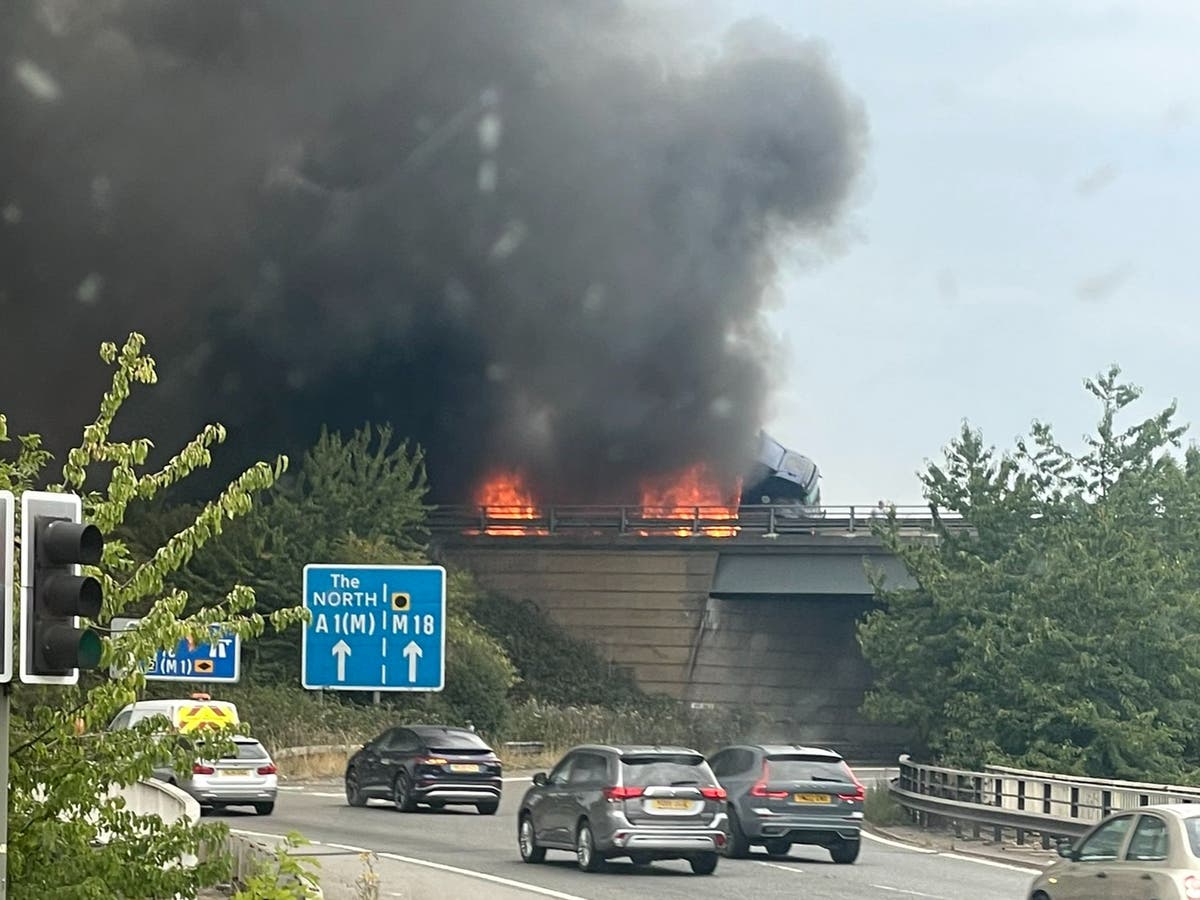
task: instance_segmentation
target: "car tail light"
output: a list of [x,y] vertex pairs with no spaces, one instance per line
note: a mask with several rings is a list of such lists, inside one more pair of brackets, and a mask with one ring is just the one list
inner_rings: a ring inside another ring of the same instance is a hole
[[604,796],[607,800],[614,801],[633,799],[643,795],[644,789],[640,787],[607,787],[604,792]]
[[762,775],[759,781],[751,788],[750,795],[757,798],[783,799],[788,796],[788,791],[767,791],[766,786],[768,775],[768,763],[764,759],[762,767]]
[[421,757],[416,760],[417,763],[422,765],[439,766],[447,765],[448,760],[442,757]]
[[194,764],[192,768],[193,774],[206,775],[210,775],[215,774],[215,768],[211,766],[200,764]]
[[722,832],[718,832],[714,837],[714,842],[717,848],[720,849],[726,845],[726,835]]
[[270,763],[257,769],[257,773],[260,775],[269,775],[276,774],[278,770],[275,764]]
[[1200,900],[1200,878],[1194,875],[1187,875],[1183,881],[1184,895],[1187,900]]
[[702,796],[707,799],[718,800],[724,800],[727,796],[725,789],[720,787],[705,787],[701,789]]
[[855,792],[851,794],[839,794],[839,798],[844,801],[851,802],[865,802],[865,790],[864,786],[858,779],[850,767],[843,761],[842,768],[849,778],[856,786]]

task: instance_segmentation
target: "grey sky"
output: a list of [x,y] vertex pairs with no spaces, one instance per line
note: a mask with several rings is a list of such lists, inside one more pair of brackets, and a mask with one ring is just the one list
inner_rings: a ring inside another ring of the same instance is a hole
[[720,0],[723,21],[756,14],[826,42],[848,86],[865,102],[872,130],[867,179],[837,248],[798,248],[781,282],[782,301],[773,319],[789,346],[769,428],[785,443],[813,457],[823,469],[826,502],[921,501],[915,472],[955,434],[963,417],[982,428],[990,442],[1008,447],[1035,417],[1053,422],[1069,442],[1089,428],[1095,412],[1081,381],[1115,361],[1147,392],[1141,408],[1147,414],[1177,396],[1185,422],[1200,410],[1200,374],[1194,360],[1200,340],[1196,259],[1200,249],[1200,4],[1191,0],[1109,3],[1102,0],[816,0]]

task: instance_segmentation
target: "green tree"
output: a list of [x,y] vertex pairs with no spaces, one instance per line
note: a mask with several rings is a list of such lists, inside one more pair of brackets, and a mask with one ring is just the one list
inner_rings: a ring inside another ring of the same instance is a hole
[[[394,443],[390,427],[368,428],[357,429],[349,438],[325,432],[305,456],[297,476],[285,480],[253,512],[204,549],[177,577],[194,594],[210,592],[219,579],[233,573],[255,589],[261,613],[294,605],[301,598],[303,565],[315,562],[373,565],[426,564],[426,484],[422,452],[404,442]],[[464,573],[451,573],[448,582],[446,685],[443,694],[432,698],[415,695],[388,696],[388,706],[472,722],[480,729],[494,733],[501,727],[510,709],[508,695],[516,672],[501,645],[476,624],[471,611],[478,592],[473,580]],[[261,684],[296,683],[300,669],[299,641],[290,634],[256,642],[247,680]],[[159,510],[137,529],[150,544],[175,527],[183,512],[167,508]]]
[[868,615],[858,629],[864,653],[877,675],[865,707],[874,717],[912,727],[925,751],[947,763],[968,766],[1003,763],[1098,776],[1190,781],[1200,773],[1200,744],[1193,728],[1200,706],[1200,535],[1200,452],[1173,453],[1185,431],[1174,424],[1175,406],[1120,430],[1116,420],[1141,394],[1113,368],[1085,385],[1101,406],[1099,423],[1080,454],[1059,444],[1048,425],[1037,422],[1011,453],[997,454],[967,425],[947,449],[943,465],[931,464],[921,478],[937,525],[934,541],[905,539],[894,519],[877,527],[885,544],[903,560],[916,586],[910,590],[878,585],[879,610]]
[[[265,614],[295,606],[301,598],[303,566],[308,563],[337,562],[423,563],[427,488],[422,453],[405,442],[394,443],[391,427],[356,429],[348,439],[325,431],[304,457],[297,473],[288,475],[241,520],[231,524],[219,538],[209,544],[175,575],[173,583],[196,597],[213,596],[231,576],[254,589],[258,612]],[[299,641],[290,634],[267,636],[246,649],[246,678],[253,683],[271,683],[299,677]],[[130,541],[152,546],[195,512],[191,507],[162,504],[131,524]],[[371,558],[354,555],[361,550]]]
[[[189,521],[160,544],[139,555],[122,539],[109,540],[100,566],[90,572],[102,582],[105,599],[99,625],[133,608],[145,612],[138,630],[106,638],[103,664],[128,673],[117,678],[90,673],[75,687],[40,689],[19,685],[15,693],[9,795],[9,884],[12,897],[94,898],[193,895],[198,887],[221,880],[229,865],[219,851],[196,867],[170,865],[181,855],[216,846],[226,832],[221,824],[162,823],[157,817],[135,816],[110,789],[150,776],[155,763],[168,758],[181,769],[221,748],[222,736],[185,745],[156,740],[149,726],[126,732],[105,733],[104,726],[121,706],[135,699],[146,683],[141,667],[160,649],[173,647],[184,637],[206,634],[213,624],[249,640],[259,636],[268,622],[283,629],[303,617],[294,605],[266,618],[254,611],[253,590],[229,581],[202,604],[190,604],[186,591],[168,588],[168,580],[209,540],[251,510],[255,495],[271,486],[287,466],[282,456],[272,464],[257,463],[232,482],[215,500],[196,508]],[[81,493],[87,517],[107,533],[117,533],[132,506],[148,501],[211,462],[211,448],[226,437],[220,425],[209,425],[158,470],[145,468],[153,445],[147,437],[117,442],[110,437],[115,417],[136,384],[154,384],[157,371],[140,335],[132,333],[122,347],[105,342],[100,357],[115,370],[95,421],[84,428],[82,443],[67,454],[60,481],[49,488]],[[15,452],[0,457],[0,486],[18,494],[37,485],[51,457],[35,434],[20,437]],[[0,415],[0,445],[10,443],[6,420]]]

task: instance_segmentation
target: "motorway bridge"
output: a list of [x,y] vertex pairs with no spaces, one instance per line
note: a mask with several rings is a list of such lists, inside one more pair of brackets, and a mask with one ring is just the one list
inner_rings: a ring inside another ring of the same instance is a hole
[[[871,507],[830,507],[802,510],[795,507],[694,507],[652,512],[637,506],[509,508],[453,507],[436,510],[430,517],[435,557],[471,568],[485,586],[512,597],[531,600],[570,632],[595,643],[613,666],[630,670],[645,690],[678,698],[700,710],[751,703],[765,716],[775,737],[836,746],[857,758],[892,759],[904,748],[905,736],[893,728],[864,720],[858,711],[871,677],[856,641],[855,624],[874,604],[869,572],[880,572],[889,586],[909,584],[905,569],[871,531]],[[898,509],[902,532],[913,540],[928,539],[934,530],[928,509]]]

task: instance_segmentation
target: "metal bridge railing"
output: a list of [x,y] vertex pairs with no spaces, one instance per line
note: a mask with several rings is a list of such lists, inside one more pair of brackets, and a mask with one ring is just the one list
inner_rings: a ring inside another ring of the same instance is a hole
[[914,763],[906,754],[899,759],[900,775],[888,786],[892,796],[924,825],[937,818],[952,823],[959,834],[966,823],[977,838],[982,828],[989,828],[998,842],[1005,831],[1015,831],[1018,843],[1024,843],[1030,834],[1039,835],[1043,847],[1049,848],[1056,837],[1078,837],[1113,811],[1169,802],[1200,803],[1200,787],[1192,787],[1083,778],[997,766],[979,772]]
[[[779,503],[775,505],[744,505],[735,510],[717,505],[672,508],[669,512],[639,505],[558,505],[538,507],[444,506],[433,509],[426,522],[434,533],[444,532],[529,535],[603,534],[634,535],[686,535],[727,537],[736,534],[757,534],[762,535],[820,533],[869,534],[871,523],[882,515],[875,506],[838,506],[804,507]],[[894,507],[896,517],[904,529],[928,533],[934,524],[927,506]]]

